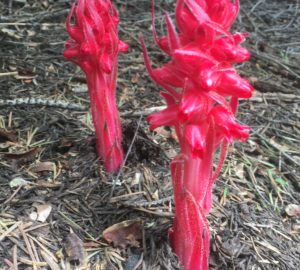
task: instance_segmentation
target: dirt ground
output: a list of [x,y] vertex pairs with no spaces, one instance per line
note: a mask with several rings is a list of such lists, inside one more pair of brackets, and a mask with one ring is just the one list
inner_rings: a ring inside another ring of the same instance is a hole
[[[126,270],[149,269],[180,269],[178,262],[169,245],[167,235],[173,216],[172,187],[170,182],[169,163],[178,151],[178,146],[173,137],[173,131],[165,128],[150,132],[144,116],[152,109],[164,104],[159,96],[159,87],[151,82],[143,64],[140,46],[137,39],[139,32],[145,37],[153,65],[158,65],[167,59],[154,45],[151,36],[151,0],[115,0],[121,18],[120,37],[130,45],[130,51],[119,57],[118,102],[122,118],[125,151],[129,154],[126,163],[118,175],[107,175],[96,157],[94,132],[89,109],[78,110],[29,104],[17,105],[17,98],[39,98],[43,100],[59,100],[88,107],[89,103],[85,78],[82,72],[73,64],[64,60],[62,55],[64,43],[67,39],[64,22],[72,1],[68,0],[1,0],[0,5],[0,99],[11,100],[12,105],[6,106],[0,100],[0,269],[122,269]],[[245,44],[252,54],[251,61],[238,66],[239,72],[250,79],[256,90],[252,100],[241,102],[238,118],[252,129],[250,140],[245,143],[236,143],[232,146],[221,175],[214,189],[214,207],[209,217],[211,229],[211,269],[266,269],[295,270],[300,269],[300,99],[300,21],[298,0],[241,0],[241,11],[233,30],[250,32],[250,36]],[[113,247],[104,240],[102,233],[109,226],[126,220],[133,220],[132,240],[126,248]],[[175,0],[156,0],[157,30],[163,32],[163,13],[166,9],[173,15]]]

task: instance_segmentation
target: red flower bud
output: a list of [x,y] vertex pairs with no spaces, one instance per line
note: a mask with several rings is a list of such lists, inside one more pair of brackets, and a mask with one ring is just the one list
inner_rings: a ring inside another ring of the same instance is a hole
[[227,142],[231,142],[235,139],[242,140],[242,141],[246,140],[249,136],[249,127],[238,124],[235,120],[235,118],[233,114],[223,107],[219,106],[218,106],[213,109],[210,113],[214,120],[215,124],[219,129],[219,131],[223,133],[226,138]]
[[192,155],[193,158],[202,158],[205,153],[205,146],[206,138],[205,129],[203,126],[195,125],[187,125],[185,128],[185,138],[187,142],[189,145]]
[[218,83],[217,92],[224,95],[228,95],[240,98],[249,98],[252,96],[253,88],[248,81],[240,77],[235,71],[230,70],[226,71],[220,72],[220,75]]
[[153,114],[147,117],[147,121],[149,121],[150,125],[150,127],[152,130],[158,127],[163,126],[171,126],[175,125],[178,120],[177,117],[178,109],[178,105],[172,105],[167,108],[159,112]]
[[250,54],[248,50],[238,45],[239,43],[236,42],[236,38],[232,37],[223,37],[216,40],[211,50],[211,54],[219,61],[236,62],[242,62],[247,60],[250,58]]

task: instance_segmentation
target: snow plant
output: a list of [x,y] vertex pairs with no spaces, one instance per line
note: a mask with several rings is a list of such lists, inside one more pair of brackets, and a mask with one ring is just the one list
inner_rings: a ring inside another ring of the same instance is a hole
[[[174,126],[181,149],[179,154],[171,161],[171,174],[174,191],[175,209],[175,217],[173,227],[170,231],[170,238],[173,248],[182,264],[186,270],[207,270],[210,246],[210,232],[208,223],[206,218],[212,206],[212,187],[219,174],[227,153],[227,146],[235,140],[246,140],[249,134],[249,128],[238,123],[235,118],[239,99],[251,97],[253,89],[248,81],[239,76],[232,64],[248,60],[250,56],[249,52],[240,46],[247,35],[243,33],[232,34],[228,32],[238,13],[239,7],[239,1],[223,0],[177,0],[175,14],[177,29],[169,16],[165,15],[167,35],[160,37],[156,34],[154,20],[154,6],[152,10],[152,26],[154,39],[159,48],[169,56],[170,61],[158,68],[152,69],[143,39],[141,41],[146,67],[152,79],[165,90],[160,93],[167,103],[167,108],[148,117],[151,129],[163,126]],[[214,157],[216,157],[216,163],[214,167]]]
[[119,113],[116,104],[115,96],[117,72],[118,53],[128,50],[128,45],[118,39],[118,26],[119,20],[117,12],[110,0],[78,0],[76,4],[74,3],[70,11],[66,21],[66,28],[70,38],[65,45],[64,57],[76,64],[83,70],[87,78],[88,88],[90,99],[92,116],[96,134],[97,142],[97,152],[99,157],[103,160],[105,167],[108,172],[116,172],[122,164],[124,155],[121,144],[122,140],[122,133]]

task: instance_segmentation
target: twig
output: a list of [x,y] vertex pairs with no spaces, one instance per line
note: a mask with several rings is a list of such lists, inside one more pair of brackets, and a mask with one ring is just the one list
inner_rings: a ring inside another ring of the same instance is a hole
[[0,77],[13,76],[19,75],[18,74],[18,72],[6,72],[4,73],[0,73]]
[[253,56],[257,58],[262,58],[268,60],[268,61],[276,63],[281,66],[288,71],[294,76],[298,79],[300,79],[300,75],[295,72],[288,67],[288,66],[284,64],[280,61],[273,57],[271,57],[263,53],[257,53],[256,51],[252,50],[250,50],[250,51],[252,55]]
[[142,111],[129,111],[121,112],[120,116],[121,115],[123,117],[139,116],[144,115],[148,115],[155,112],[162,110],[166,108],[166,106],[159,106],[155,107],[147,108]]
[[254,131],[254,133],[268,144],[277,150],[281,153],[287,158],[295,164],[299,166],[300,166],[300,163],[297,161],[292,157],[284,151],[281,149],[274,143],[270,140],[269,140],[262,135]]
[[136,139],[138,133],[139,127],[140,127],[143,116],[143,114],[141,114],[138,122],[136,130],[130,145],[126,154],[122,165],[116,177],[113,181],[113,183],[110,194],[109,200],[111,200],[113,195],[116,184],[119,180],[119,178],[122,172],[131,151],[134,143]]
[[169,212],[153,211],[146,209],[142,207],[137,207],[139,208],[135,208],[133,209],[137,210],[147,213],[157,216],[162,217],[174,217],[174,213]]
[[137,263],[132,270],[137,270],[142,263],[143,261],[143,252],[140,257],[140,258]]
[[147,202],[131,202],[125,201],[127,202],[122,202],[122,205],[132,207],[150,207],[159,205],[163,204],[167,202],[173,202],[173,195],[158,200]]
[[30,97],[32,98],[25,98],[5,99],[0,99],[0,107],[3,106],[10,106],[25,105],[29,105],[46,106],[59,108],[66,109],[83,111],[87,110],[87,107],[81,105],[81,104],[66,102],[63,101],[50,99],[36,98]]
[[20,185],[13,193],[3,204],[4,205],[10,202],[20,190],[22,187],[22,185]]
[[17,245],[14,245],[13,250],[13,265],[15,270],[18,270],[17,255],[18,257],[17,252]]
[[22,222],[20,221],[18,222],[13,225],[3,233],[0,235],[0,242],[8,235],[16,229]]
[[36,262],[37,262],[35,257],[31,246],[28,238],[27,237],[26,233],[25,233],[23,228],[23,224],[20,224],[19,229],[23,238],[27,248],[33,265],[33,269],[36,270],[37,268]]

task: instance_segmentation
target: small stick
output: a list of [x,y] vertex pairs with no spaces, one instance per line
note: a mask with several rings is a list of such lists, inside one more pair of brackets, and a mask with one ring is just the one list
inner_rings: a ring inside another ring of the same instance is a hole
[[125,165],[129,155],[132,149],[132,148],[137,136],[139,128],[140,127],[143,116],[143,114],[141,114],[139,119],[135,133],[130,145],[127,152],[125,157],[123,161],[123,163],[117,175],[115,180],[113,180],[113,185],[110,194],[109,200],[111,200],[113,195],[116,184],[117,183]]
[[5,73],[0,73],[0,77],[13,76],[19,75],[18,74],[18,72],[7,72]]

